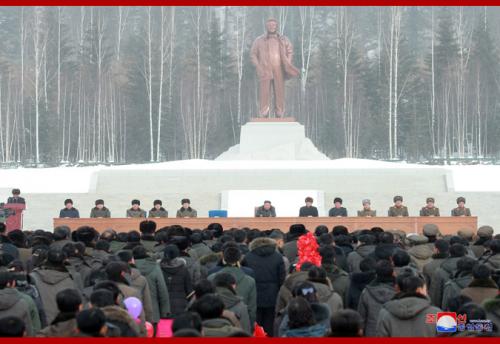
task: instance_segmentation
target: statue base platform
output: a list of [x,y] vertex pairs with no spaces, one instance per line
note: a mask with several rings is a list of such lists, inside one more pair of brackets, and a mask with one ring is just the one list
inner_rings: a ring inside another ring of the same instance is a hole
[[234,146],[224,153],[214,160],[329,160],[329,158],[318,150],[311,141],[305,134],[305,128],[292,117],[287,117],[283,118],[255,118],[241,127],[240,140],[240,144]]

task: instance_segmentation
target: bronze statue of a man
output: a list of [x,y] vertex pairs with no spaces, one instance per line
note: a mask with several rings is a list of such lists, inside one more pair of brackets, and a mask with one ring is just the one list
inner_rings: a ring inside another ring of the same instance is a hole
[[266,25],[267,33],[258,37],[253,43],[251,50],[251,60],[256,69],[259,80],[259,113],[260,117],[268,117],[270,112],[270,104],[271,86],[274,92],[275,112],[277,117],[283,117],[285,112],[285,80],[299,75],[299,71],[292,63],[293,48],[288,38],[278,33],[278,21],[272,18],[267,20]]

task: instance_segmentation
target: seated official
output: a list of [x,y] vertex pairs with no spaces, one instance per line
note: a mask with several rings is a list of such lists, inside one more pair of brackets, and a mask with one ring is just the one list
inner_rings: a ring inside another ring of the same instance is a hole
[[162,201],[160,200],[155,200],[153,204],[154,206],[149,212],[148,217],[153,218],[167,218],[168,216],[168,211],[164,208],[162,206]]
[[300,208],[299,213],[299,217],[318,217],[318,209],[312,205],[313,203],[313,198],[311,197],[306,197],[305,202],[306,205]]
[[408,217],[409,215],[407,207],[402,204],[403,202],[403,197],[401,196],[396,196],[393,198],[394,204],[394,206],[391,206],[388,211],[388,216],[391,217]]
[[255,212],[255,217],[276,217],[276,212],[274,206],[271,205],[271,201],[267,200],[265,200],[263,205],[257,208]]
[[140,201],[136,199],[133,199],[131,203],[131,208],[126,211],[126,217],[129,218],[145,218],[146,216],[146,211],[142,210],[140,207]]
[[95,207],[91,209],[90,218],[110,218],[111,216],[110,210],[104,206],[104,201],[101,199],[99,199],[95,201]]
[[431,217],[436,216],[440,216],[439,209],[440,208],[435,207],[435,202],[434,198],[430,197],[429,196],[426,200],[427,205],[420,210],[420,216],[429,216]]
[[338,197],[337,196],[334,200],[334,207],[329,210],[329,217],[348,217],[347,210],[345,207],[342,207],[342,203],[343,203],[342,199]]
[[457,200],[457,205],[459,206],[451,210],[451,216],[471,216],[471,214],[470,209],[465,207],[465,205],[466,201],[464,197],[458,197]]
[[176,216],[178,218],[196,218],[197,216],[197,211],[190,206],[190,200],[188,199],[182,199],[181,201],[182,207],[177,211]]
[[25,204],[25,199],[22,197],[20,197],[20,190],[16,188],[12,190],[12,197],[8,197],[7,203],[10,204]]
[[62,209],[61,208],[59,217],[62,218],[79,218],[79,211],[75,208],[73,206],[73,201],[70,199],[66,199],[64,203],[65,204],[65,208]]
[[363,209],[357,212],[358,217],[375,217],[376,215],[376,210],[372,210],[371,207],[371,202],[369,199],[365,199],[362,201]]

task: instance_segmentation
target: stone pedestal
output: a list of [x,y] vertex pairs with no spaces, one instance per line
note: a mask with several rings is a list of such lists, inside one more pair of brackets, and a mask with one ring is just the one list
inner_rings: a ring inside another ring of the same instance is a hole
[[305,130],[304,126],[290,118],[283,118],[281,119],[259,119],[249,122],[242,126],[240,137],[240,144],[233,146],[227,151],[215,159],[217,160],[328,160],[328,157],[319,151],[314,145],[310,139],[305,136]]

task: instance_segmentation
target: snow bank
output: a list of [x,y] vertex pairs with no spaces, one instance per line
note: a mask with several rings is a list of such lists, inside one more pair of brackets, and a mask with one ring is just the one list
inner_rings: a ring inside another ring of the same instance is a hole
[[20,188],[23,193],[86,193],[91,191],[97,177],[98,172],[102,170],[164,170],[172,171],[195,170],[260,170],[329,169],[333,170],[352,169],[389,169],[393,170],[402,169],[413,169],[418,170],[432,168],[442,168],[452,172],[455,190],[459,192],[479,192],[486,191],[491,192],[500,191],[500,166],[483,165],[465,166],[434,166],[372,160],[343,158],[335,160],[284,161],[256,160],[223,161],[203,160],[186,160],[147,164],[134,164],[109,167],[105,166],[83,167],[33,168],[0,169],[0,189]]

